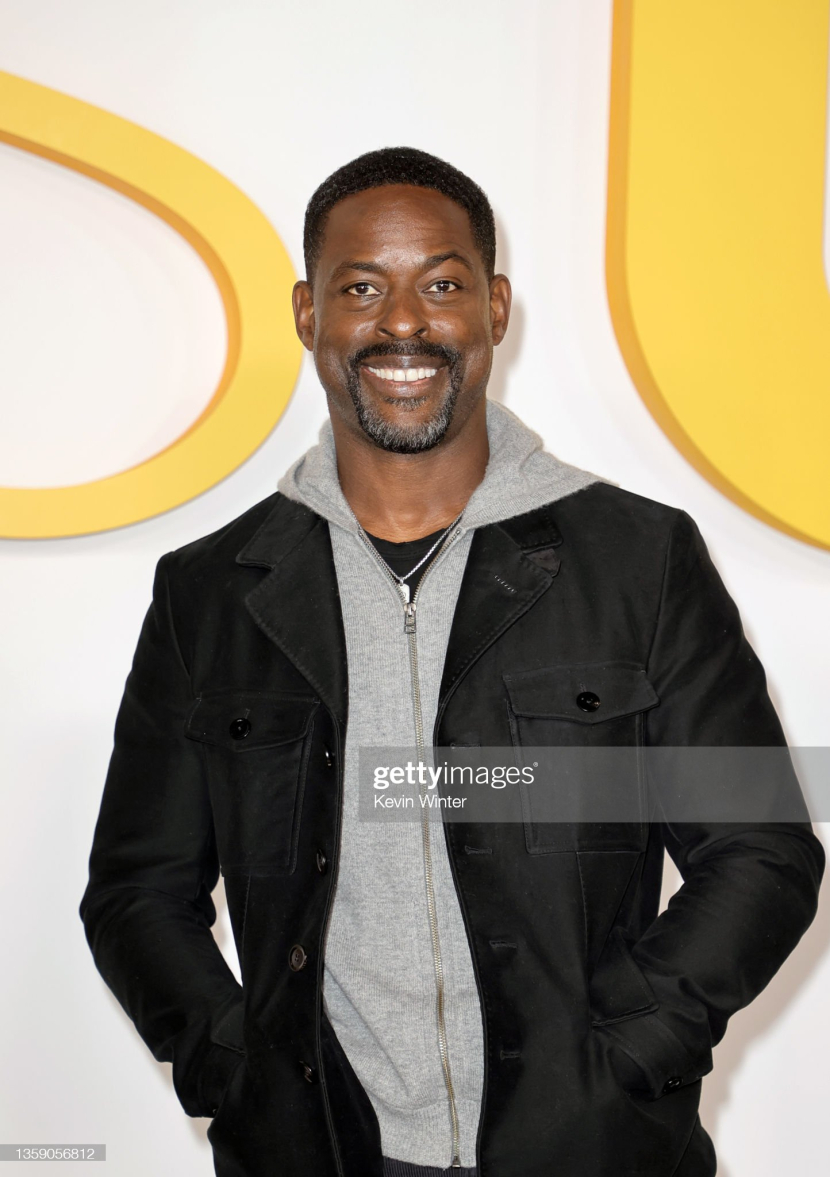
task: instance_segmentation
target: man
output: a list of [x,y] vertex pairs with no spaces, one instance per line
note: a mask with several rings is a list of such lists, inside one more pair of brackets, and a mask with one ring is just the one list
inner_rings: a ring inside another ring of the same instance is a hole
[[[807,822],[645,821],[541,822],[360,821],[357,756],[362,747],[586,747],[785,746],[761,668],[691,518],[554,459],[512,413],[485,399],[493,349],[508,329],[510,283],[494,272],[495,233],[488,199],[467,177],[435,157],[404,148],[370,152],[335,172],[311,198],[304,227],[307,276],[293,291],[297,331],[314,358],[331,414],[319,443],[293,465],[273,495],[215,533],[162,557],[121,708],[81,912],[97,965],[157,1059],[172,1062],[176,1093],[189,1116],[214,1116],[208,1132],[219,1177],[428,1177],[445,1172],[484,1177],[711,1177],[714,1151],[697,1117],[700,1085],[728,1019],[767,984],[814,917],[824,858]],[[242,972],[240,988],[214,943],[212,892],[221,869]],[[667,911],[657,915],[664,848],[685,880]],[[614,782],[639,805],[641,777]],[[785,773],[777,786],[799,803],[796,779]]]

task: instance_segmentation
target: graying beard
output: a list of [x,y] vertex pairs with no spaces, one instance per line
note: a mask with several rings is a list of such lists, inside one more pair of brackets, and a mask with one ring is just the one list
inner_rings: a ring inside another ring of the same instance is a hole
[[411,454],[427,451],[440,443],[450,426],[458,393],[457,382],[451,381],[449,394],[437,414],[430,421],[411,429],[390,424],[367,409],[360,395],[359,376],[349,380],[349,391],[362,429],[376,445],[388,452]]

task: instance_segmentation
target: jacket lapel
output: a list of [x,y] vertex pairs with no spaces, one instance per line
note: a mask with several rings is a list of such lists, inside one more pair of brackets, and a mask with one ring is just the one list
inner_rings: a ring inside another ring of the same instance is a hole
[[306,507],[279,494],[273,511],[236,557],[237,564],[270,568],[270,574],[245,597],[245,605],[254,621],[297,668],[317,693],[341,725],[345,726],[348,709],[348,684],[345,636],[328,525],[324,519]]
[[479,528],[474,534],[453,620],[444,667],[436,727],[450,696],[477,659],[548,590],[559,570],[560,560],[555,550],[563,541],[548,506],[511,519]]
[[[245,597],[245,605],[255,622],[297,668],[344,727],[348,712],[348,678],[345,636],[328,524],[312,510],[278,493],[274,509],[236,557],[237,564],[271,569],[269,575]],[[452,692],[477,659],[547,591],[558,572],[560,560],[555,550],[563,541],[547,506],[512,519],[478,528],[473,537],[448,643],[440,695],[439,718]]]

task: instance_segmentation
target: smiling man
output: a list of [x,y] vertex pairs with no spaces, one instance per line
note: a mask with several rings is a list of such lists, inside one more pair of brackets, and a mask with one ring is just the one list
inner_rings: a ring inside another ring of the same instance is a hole
[[[513,414],[485,397],[494,349],[509,327],[510,282],[496,272],[494,219],[485,194],[453,166],[420,151],[399,147],[363,155],[332,174],[312,196],[305,220],[306,277],[293,291],[297,333],[312,355],[331,413],[316,445],[294,463],[272,495],[220,530],[162,557],[120,712],[81,912],[97,965],[157,1059],[172,1062],[176,1093],[189,1116],[213,1116],[208,1132],[218,1177],[690,1177],[713,1177],[715,1153],[697,1115],[701,1083],[730,1016],[763,989],[813,919],[824,861],[787,760],[774,782],[792,821],[667,820],[660,788],[636,766],[645,747],[786,747],[759,662],[691,518],[555,459]],[[637,810],[632,820],[549,823],[528,807],[517,821],[448,821],[423,806],[414,821],[361,821],[358,768],[361,748],[493,748],[623,748],[613,792]],[[239,986],[214,942],[212,893],[221,870],[243,976]],[[664,852],[678,865],[684,883],[666,911],[658,913]]]

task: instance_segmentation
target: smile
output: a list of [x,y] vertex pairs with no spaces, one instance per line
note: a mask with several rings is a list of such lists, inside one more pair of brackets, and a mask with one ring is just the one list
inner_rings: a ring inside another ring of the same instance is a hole
[[409,383],[433,377],[438,373],[438,368],[413,368],[405,369],[377,368],[366,365],[367,369],[374,375],[383,380],[401,383]]

